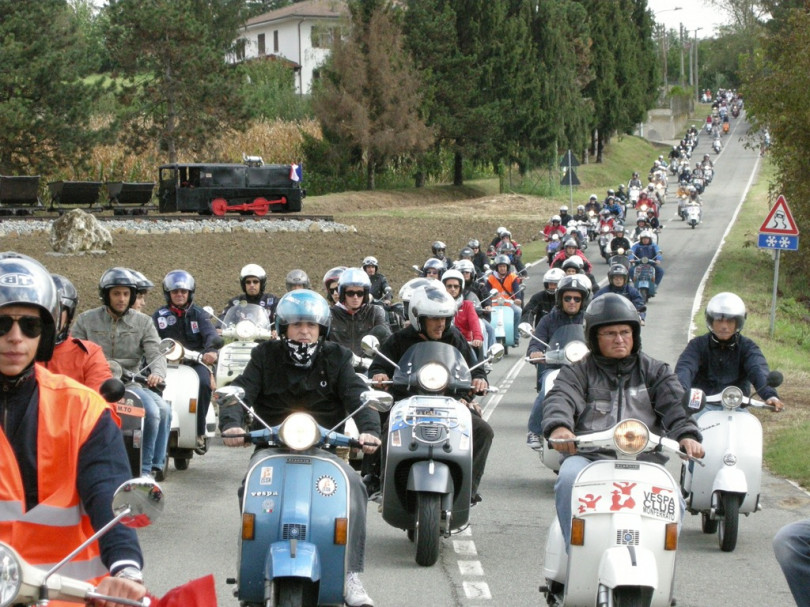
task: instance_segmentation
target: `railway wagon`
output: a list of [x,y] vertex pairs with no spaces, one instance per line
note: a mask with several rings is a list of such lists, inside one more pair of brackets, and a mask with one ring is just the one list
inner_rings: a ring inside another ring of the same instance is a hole
[[302,171],[298,165],[265,165],[261,163],[246,162],[245,164],[207,164],[203,163],[185,164],[167,164],[159,167],[159,211],[163,213],[176,212],[191,212],[221,216],[231,212],[246,214],[265,215],[268,211],[283,213],[300,211],[306,192],[301,186]]

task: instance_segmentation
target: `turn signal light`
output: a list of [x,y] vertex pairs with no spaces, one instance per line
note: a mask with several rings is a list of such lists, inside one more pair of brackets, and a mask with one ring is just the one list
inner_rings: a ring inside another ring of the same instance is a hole
[[334,539],[334,543],[337,545],[347,545],[348,529],[348,518],[335,518]]
[[570,545],[584,546],[585,526],[585,519],[574,517],[571,523],[571,536]]
[[189,413],[195,413],[196,415],[197,409],[197,399],[192,397],[189,401]]
[[242,540],[254,540],[255,536],[255,514],[249,513],[243,513],[242,520]]
[[678,539],[678,523],[668,523],[665,528],[665,544],[664,548],[668,551],[674,551],[677,549]]

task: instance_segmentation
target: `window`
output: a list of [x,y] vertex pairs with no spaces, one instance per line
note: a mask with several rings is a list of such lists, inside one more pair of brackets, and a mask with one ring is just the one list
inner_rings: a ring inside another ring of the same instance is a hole
[[340,28],[314,25],[311,30],[311,46],[314,48],[331,48],[335,40],[339,39],[341,35],[341,31]]
[[266,53],[265,40],[265,34],[258,34],[257,44],[258,42],[258,55],[263,57]]
[[279,51],[279,34],[278,30],[274,30],[273,35],[273,52],[277,54]]
[[243,38],[239,38],[241,39],[237,40],[235,51],[237,61],[242,61],[246,58],[246,53],[245,51],[247,40]]

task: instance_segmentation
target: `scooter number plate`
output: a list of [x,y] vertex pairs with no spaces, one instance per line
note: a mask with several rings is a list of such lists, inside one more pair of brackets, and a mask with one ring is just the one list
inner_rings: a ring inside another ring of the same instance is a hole
[[145,417],[145,408],[135,406],[125,403],[118,402],[114,404],[115,411],[120,415],[128,415],[128,416],[141,418]]

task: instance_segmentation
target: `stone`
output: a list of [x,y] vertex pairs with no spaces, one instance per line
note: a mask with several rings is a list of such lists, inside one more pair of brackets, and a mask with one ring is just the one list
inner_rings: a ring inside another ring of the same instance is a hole
[[111,248],[113,243],[110,231],[106,228],[92,215],[80,209],[74,209],[67,212],[52,223],[50,235],[50,245],[54,251],[67,254],[75,254],[86,251],[107,250]]

